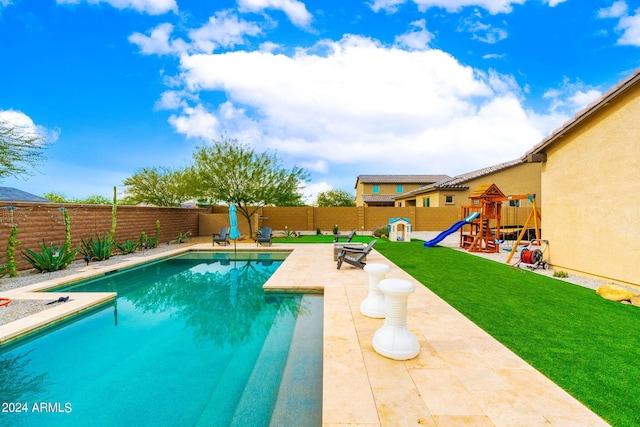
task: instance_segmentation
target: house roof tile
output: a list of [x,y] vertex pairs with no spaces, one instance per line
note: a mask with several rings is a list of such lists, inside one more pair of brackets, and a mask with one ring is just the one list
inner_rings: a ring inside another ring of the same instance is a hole
[[516,159],[473,171],[442,180],[433,184],[410,191],[394,197],[396,199],[441,189],[454,190],[465,190],[469,188],[466,183],[474,179],[482,177],[523,163],[523,159]]
[[446,179],[451,178],[447,175],[443,175],[437,174],[439,175],[358,175],[357,181],[364,183],[381,184],[405,184],[409,183],[422,184],[431,184]]
[[362,198],[365,203],[378,203],[382,202],[389,203],[394,203],[394,197],[393,195],[389,195],[377,194],[376,195],[366,194],[367,195],[362,195]]

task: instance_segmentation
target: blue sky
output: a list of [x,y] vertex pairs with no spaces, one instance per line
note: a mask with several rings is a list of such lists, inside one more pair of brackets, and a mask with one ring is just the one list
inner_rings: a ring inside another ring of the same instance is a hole
[[167,0],[0,0],[0,117],[34,129],[50,141],[46,162],[31,176],[0,182],[39,195],[53,191],[77,198],[98,194],[110,197],[114,184],[122,195],[124,179],[143,167],[160,166],[178,168],[189,165],[194,148],[225,137],[235,138],[260,150],[276,151],[286,167],[299,166],[312,172],[305,191],[311,195],[334,187],[352,191],[358,174],[458,174],[517,158],[640,65],[640,1],[580,0],[313,0],[247,0],[227,1]]

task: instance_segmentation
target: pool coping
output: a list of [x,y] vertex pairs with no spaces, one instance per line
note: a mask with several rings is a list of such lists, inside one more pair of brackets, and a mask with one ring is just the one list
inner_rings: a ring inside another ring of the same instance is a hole
[[[264,285],[266,291],[324,292],[323,349],[323,426],[334,427],[342,426],[457,425],[499,426],[504,425],[563,425],[604,426],[608,424],[563,390],[375,250],[368,257],[368,263],[385,263],[391,267],[387,277],[409,280],[417,286],[409,298],[407,325],[416,336],[421,348],[417,358],[405,361],[391,360],[376,353],[372,345],[373,334],[384,323],[384,319],[371,319],[359,312],[359,305],[368,293],[368,275],[362,270],[346,265],[338,271],[333,260],[333,244],[279,244],[275,247],[256,247],[250,244],[237,244],[238,250],[291,250],[289,256]],[[94,267],[66,277],[0,293],[1,297],[16,299],[56,299],[61,293],[43,293],[36,290],[89,277],[186,252],[202,250],[229,251],[229,247],[213,247],[209,244],[195,244],[155,255],[126,259],[121,263],[101,268]],[[111,293],[63,293],[70,296],[70,301],[20,320],[0,326],[0,344],[7,341],[6,335],[24,334],[30,328],[40,328],[116,297]]]

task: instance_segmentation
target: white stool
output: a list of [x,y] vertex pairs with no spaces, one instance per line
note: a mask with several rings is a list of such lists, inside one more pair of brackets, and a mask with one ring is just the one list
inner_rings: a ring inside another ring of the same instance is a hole
[[408,295],[415,291],[415,286],[410,281],[399,279],[384,279],[378,284],[379,290],[385,295],[385,321],[383,326],[375,332],[372,342],[374,350],[383,356],[396,360],[406,360],[414,358],[419,354],[420,346],[414,334],[410,332],[406,325],[407,307],[407,303]]
[[360,303],[360,312],[367,317],[376,318],[385,318],[385,297],[380,291],[378,287],[379,282],[383,279],[390,270],[390,266],[383,264],[379,264],[371,263],[364,266],[364,271],[368,272],[369,280],[369,292],[367,297]]

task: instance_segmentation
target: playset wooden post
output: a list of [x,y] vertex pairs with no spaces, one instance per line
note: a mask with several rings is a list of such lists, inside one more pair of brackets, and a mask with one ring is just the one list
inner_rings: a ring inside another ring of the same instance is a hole
[[533,221],[537,241],[540,241],[540,230],[541,216],[536,207],[535,194],[505,196],[495,184],[485,184],[477,187],[470,195],[471,205],[462,207],[462,214],[465,218],[475,211],[481,214],[460,229],[460,247],[473,252],[485,252],[490,253],[499,251],[499,238],[501,234],[501,207],[503,201],[528,199],[532,204],[532,209],[516,240],[513,245],[511,252],[506,262],[509,263],[528,229],[529,225]]
[[467,225],[463,226],[460,231],[460,247],[468,250],[471,252],[486,252],[491,253],[499,251],[499,245],[495,236],[500,236],[501,207],[503,201],[508,199],[495,184],[486,184],[477,187],[470,195],[472,206],[463,206],[463,217],[466,217],[473,212],[480,212],[480,215]]

